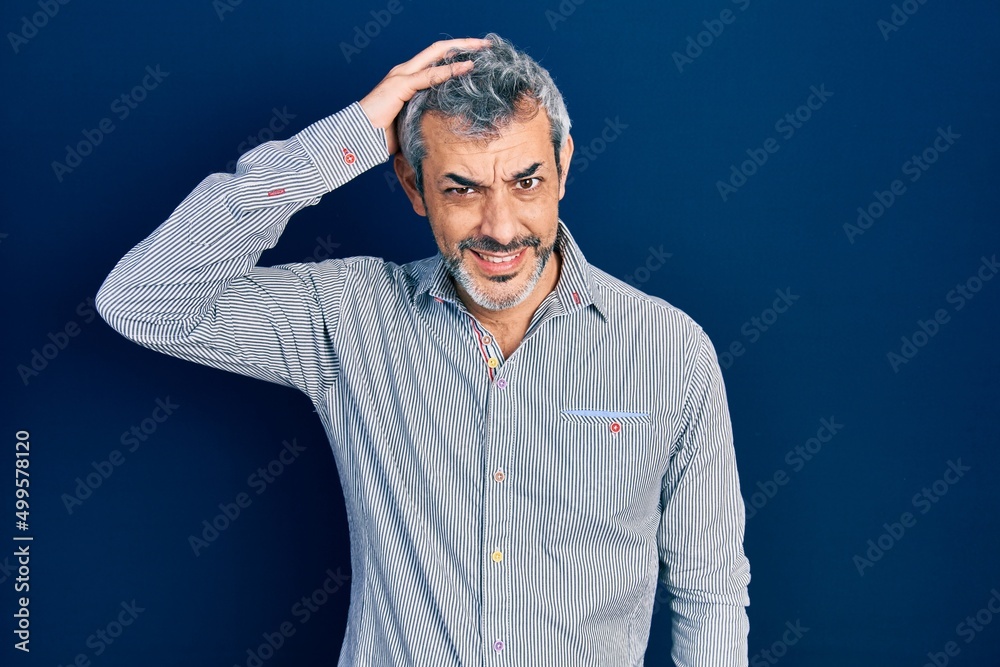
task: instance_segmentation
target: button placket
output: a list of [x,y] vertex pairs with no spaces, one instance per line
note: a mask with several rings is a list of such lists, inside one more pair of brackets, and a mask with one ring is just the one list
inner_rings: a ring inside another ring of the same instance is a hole
[[488,387],[486,440],[483,452],[484,502],[484,529],[483,534],[484,566],[483,577],[484,589],[482,628],[483,637],[489,643],[483,648],[495,656],[505,652],[510,627],[511,603],[513,591],[512,572],[509,559],[518,555],[510,551],[509,536],[512,528],[508,468],[513,436],[509,408],[513,396],[507,391],[509,380],[498,375],[503,372],[496,340],[485,331],[481,341],[485,341],[483,348],[488,351],[486,358],[487,368],[496,368]]
[[495,337],[488,332],[470,313],[469,315],[470,329],[473,340],[486,366],[489,379],[492,381],[496,378],[496,370],[503,364],[503,356]]

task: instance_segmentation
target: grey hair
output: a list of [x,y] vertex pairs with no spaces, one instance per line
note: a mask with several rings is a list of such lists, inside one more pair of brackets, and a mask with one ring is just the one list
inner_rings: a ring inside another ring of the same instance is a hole
[[483,38],[492,41],[491,46],[476,50],[454,50],[434,65],[440,65],[469,60],[475,62],[471,71],[417,92],[404,106],[396,120],[396,129],[402,155],[414,170],[417,190],[424,195],[422,163],[427,153],[421,127],[422,117],[429,112],[437,112],[449,118],[458,119],[454,130],[462,137],[487,141],[497,138],[503,128],[513,121],[530,120],[542,107],[546,110],[550,123],[550,134],[555,153],[556,174],[561,178],[560,154],[570,130],[571,124],[562,96],[548,72],[529,56],[495,33],[489,33]]

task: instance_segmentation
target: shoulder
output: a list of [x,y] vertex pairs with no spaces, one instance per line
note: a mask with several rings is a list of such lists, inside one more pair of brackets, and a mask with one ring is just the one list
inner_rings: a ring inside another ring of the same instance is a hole
[[689,315],[683,310],[660,297],[649,294],[619,279],[590,264],[588,268],[610,321],[631,329],[645,329],[647,334],[673,337],[693,340],[707,337],[702,327]]

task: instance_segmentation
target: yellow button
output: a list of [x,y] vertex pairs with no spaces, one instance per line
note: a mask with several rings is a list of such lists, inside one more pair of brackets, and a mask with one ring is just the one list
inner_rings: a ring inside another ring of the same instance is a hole
[[490,368],[494,368],[498,367],[499,363],[498,359],[494,357],[490,357],[492,358],[489,358],[487,363]]
[[503,557],[503,553],[498,550],[492,553],[491,557],[493,561],[498,563],[502,561]]
[[493,475],[494,480],[497,482],[503,482],[505,479],[505,474],[502,469],[498,469]]

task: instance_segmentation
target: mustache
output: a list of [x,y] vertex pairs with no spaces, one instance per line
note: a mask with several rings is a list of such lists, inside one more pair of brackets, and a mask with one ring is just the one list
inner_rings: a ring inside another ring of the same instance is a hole
[[509,244],[501,244],[491,237],[485,236],[474,237],[463,240],[458,245],[459,250],[467,250],[480,251],[490,253],[513,253],[522,248],[529,247],[537,249],[541,244],[541,240],[536,236],[528,236],[515,238]]

